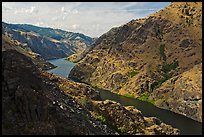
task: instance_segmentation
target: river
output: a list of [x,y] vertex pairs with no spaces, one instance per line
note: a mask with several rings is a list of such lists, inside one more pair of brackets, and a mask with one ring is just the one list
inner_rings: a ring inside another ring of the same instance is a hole
[[[115,101],[125,106],[133,106],[139,110],[141,111],[144,116],[153,116],[159,118],[161,121],[174,127],[180,129],[180,133],[183,135],[202,135],[202,123],[196,121],[182,115],[163,109],[156,107],[150,103],[136,99],[130,98],[116,94],[112,93],[112,92],[100,89],[96,89],[100,91],[101,96],[102,100],[106,100],[107,99]],[[48,71],[54,74],[67,78],[72,68],[74,67],[75,63],[70,62],[66,60],[64,59],[66,58],[63,58],[59,59],[50,60],[48,61],[58,67]]]

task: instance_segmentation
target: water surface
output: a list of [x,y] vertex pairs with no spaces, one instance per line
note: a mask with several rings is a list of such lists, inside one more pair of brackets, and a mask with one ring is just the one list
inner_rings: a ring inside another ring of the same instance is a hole
[[[133,106],[142,112],[143,115],[149,117],[156,117],[160,119],[161,121],[174,127],[179,129],[181,134],[184,135],[201,135],[202,133],[202,123],[196,121],[182,115],[166,110],[156,107],[150,103],[136,99],[130,98],[116,94],[113,93],[109,91],[100,89],[96,89],[100,92],[102,100],[106,100],[107,99],[115,101],[125,106]],[[48,61],[58,67],[48,71],[60,76],[67,78],[72,68],[74,67],[75,63],[69,62],[63,58],[61,59],[56,59]]]
[[55,68],[47,71],[50,72],[59,76],[61,76],[67,78],[71,70],[75,65],[75,63],[70,62],[66,60],[64,59],[66,58],[62,58],[58,59],[48,60],[50,63],[58,67]]

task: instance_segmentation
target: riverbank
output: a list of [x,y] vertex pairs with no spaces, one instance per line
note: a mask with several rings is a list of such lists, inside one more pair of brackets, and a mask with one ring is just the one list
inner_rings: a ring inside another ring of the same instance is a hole
[[114,132],[114,134],[125,135],[176,135],[180,134],[178,129],[171,126],[171,125],[167,124],[155,117],[149,116],[144,116],[141,111],[133,107],[128,106],[124,106],[121,104],[117,102],[110,100],[106,100],[108,99],[103,100],[101,94],[100,96],[100,91],[99,91],[88,85],[83,83],[75,82],[72,81],[50,73],[45,72],[44,71],[43,76],[48,78],[49,81],[54,82],[56,86],[68,96],[75,100],[79,105],[79,108],[85,110],[90,113],[93,118],[97,121],[99,121],[95,123],[96,126],[100,124],[102,124],[104,128],[109,128],[116,132]]
[[[134,106],[134,107],[139,109],[143,114],[145,116],[153,116],[157,117],[166,123],[167,123],[173,126],[174,127],[176,127],[181,130],[181,134],[186,134],[184,135],[190,134],[194,135],[195,134],[197,135],[202,134],[202,123],[200,123],[184,116],[182,115],[177,114],[173,112],[155,107],[155,106],[150,103],[146,102],[131,98],[129,98],[115,94],[111,92],[104,92],[106,91],[101,89],[95,88],[100,91],[101,97],[104,100],[108,99],[113,100],[122,104],[123,105],[129,105]],[[59,60],[59,62],[63,61],[65,64],[69,61],[65,60]],[[75,79],[70,79],[76,82],[80,82],[79,81]],[[59,70],[67,71],[67,69],[61,69]],[[62,76],[65,77],[66,79],[66,76]]]

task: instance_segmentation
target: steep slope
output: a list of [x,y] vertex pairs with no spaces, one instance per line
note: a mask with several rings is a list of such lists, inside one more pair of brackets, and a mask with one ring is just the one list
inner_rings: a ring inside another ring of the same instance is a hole
[[92,44],[94,45],[91,45],[88,47],[82,52],[77,54],[78,53],[74,54],[73,54],[66,58],[66,60],[70,61],[71,62],[76,63],[83,59],[94,47],[96,45]]
[[105,131],[100,124],[95,126],[91,124],[96,122],[91,116],[88,112],[80,108],[78,104],[70,97],[63,93],[53,82],[49,81],[47,77],[43,77],[42,72],[33,64],[32,59],[25,55],[20,53],[11,45],[4,45],[6,48],[2,52],[2,72],[3,76],[2,79],[2,130],[3,134],[64,134],[68,135],[73,134],[77,135],[84,134],[109,134],[112,132],[108,127]]
[[[179,134],[179,130],[167,125],[156,118],[151,118],[143,117],[141,113],[137,109],[130,107],[124,107],[117,103],[108,101],[100,101],[99,93],[89,86],[81,83],[76,83],[41,70],[37,68],[30,57],[24,54],[23,55],[16,44],[4,42],[5,38],[3,38],[2,47],[2,134],[6,135],[10,134],[11,135],[43,134],[58,135],[100,135],[115,134],[117,130],[119,134]],[[105,107],[109,113],[105,117],[109,117],[111,123],[114,127],[111,126],[107,123],[103,123],[100,118]],[[116,120],[113,114],[119,114],[119,120],[121,123]],[[117,127],[124,125],[126,130],[121,129],[118,131]],[[128,118],[133,123],[127,123]],[[126,120],[122,119],[126,118]]]
[[89,52],[84,59],[79,62],[72,70],[69,77],[74,78],[98,87],[111,90],[116,93],[120,94],[148,100],[148,96],[164,83],[165,81],[186,71],[191,69],[196,65],[202,62],[202,2],[174,2],[165,8],[143,19],[133,20],[126,24],[120,27],[111,29],[110,31],[103,35],[95,42],[95,46],[92,51]]
[[170,79],[163,83],[161,87],[151,94],[150,98],[156,100],[156,105],[162,107],[162,108],[166,108],[178,113],[185,115],[195,120],[202,122],[202,62],[201,64],[195,65],[192,69]]
[[84,34],[69,32],[58,29],[47,28],[39,27],[31,25],[23,24],[9,24],[2,22],[2,26],[4,29],[3,35],[4,34],[11,37],[11,38],[20,42],[27,45],[32,51],[39,54],[45,59],[49,59],[66,57],[74,53],[79,54],[82,52],[90,45],[96,40],[94,39],[84,35]]
[[37,66],[43,70],[47,70],[50,69],[55,68],[55,66],[42,58],[40,55],[33,52],[26,47],[26,45],[24,45],[16,40],[12,40],[12,39],[4,35],[2,35],[2,51],[4,51],[10,49],[14,49],[23,54],[31,58],[32,60],[35,64]]
[[144,117],[142,113],[138,110],[132,106],[123,106],[119,103],[112,101],[108,100],[102,101],[101,100],[99,96],[99,92],[94,90],[94,89],[87,85],[82,83],[77,83],[60,77],[53,74],[48,73],[44,72],[43,75],[49,78],[50,81],[55,82],[61,90],[65,92],[68,95],[75,99],[76,102],[79,103],[82,108],[90,112],[91,114],[97,121],[94,125],[98,125],[99,123],[103,124],[103,126],[106,130],[107,126],[114,130],[116,135],[118,134],[123,135],[177,135],[181,132],[177,129],[171,127],[171,126],[164,123],[157,118],[155,117]]

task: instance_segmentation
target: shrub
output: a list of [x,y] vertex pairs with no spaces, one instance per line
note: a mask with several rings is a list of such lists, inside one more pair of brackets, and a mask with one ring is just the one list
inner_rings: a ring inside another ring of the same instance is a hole
[[165,51],[164,47],[165,49],[165,44],[161,44],[160,47],[160,54],[161,60],[162,58],[165,62],[166,60],[166,56],[164,52]]
[[125,94],[124,95],[124,96],[130,98],[134,98],[134,95],[127,93]]
[[161,41],[163,37],[162,29],[161,31],[161,29],[159,25],[160,24],[155,24],[154,30],[155,28],[156,37],[160,39]]
[[129,77],[133,78],[131,77],[133,77],[138,74],[139,74],[139,72],[131,71],[133,72],[129,72],[128,76],[129,74]]
[[171,71],[172,70],[176,69],[176,68],[178,65],[178,61],[174,61],[173,63],[168,64],[164,64],[162,68],[162,71],[165,73],[167,73]]
[[144,93],[139,96],[141,97],[136,98],[139,100],[148,102],[154,105],[155,103],[153,100],[149,99],[149,95],[145,92]]
[[124,133],[128,130],[124,127],[119,127],[118,130],[120,133]]
[[161,75],[164,77],[156,82],[158,83],[154,88],[154,90],[160,87],[162,83],[163,83],[167,80],[171,78],[171,74],[169,72],[172,70],[176,69],[178,65],[178,61],[174,61],[173,63],[168,64],[164,64],[162,68],[162,71],[165,72]]
[[96,118],[96,119],[102,123],[102,124],[106,124],[107,122],[106,118],[102,115],[101,115]]

